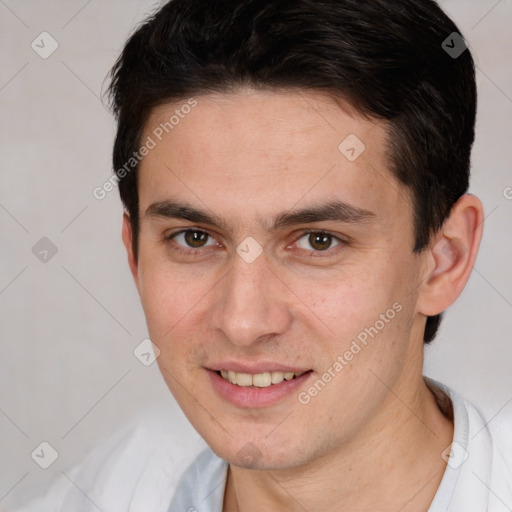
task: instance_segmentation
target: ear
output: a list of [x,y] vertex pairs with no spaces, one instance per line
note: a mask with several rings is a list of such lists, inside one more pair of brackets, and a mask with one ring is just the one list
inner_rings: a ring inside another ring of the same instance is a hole
[[129,266],[136,285],[138,289],[138,267],[137,260],[134,253],[133,248],[133,237],[132,226],[129,215],[125,212],[123,215],[122,236],[123,243],[127,252]]
[[468,281],[476,259],[482,235],[484,218],[482,203],[477,197],[468,194],[463,196],[456,202],[442,227],[434,237],[429,248],[425,251],[427,258],[426,270],[418,299],[418,312],[426,316],[434,316],[444,311],[457,299]]

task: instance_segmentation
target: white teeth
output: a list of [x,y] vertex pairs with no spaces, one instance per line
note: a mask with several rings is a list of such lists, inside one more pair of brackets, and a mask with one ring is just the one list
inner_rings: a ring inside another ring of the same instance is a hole
[[236,373],[235,371],[236,375],[236,383],[240,386],[249,386],[253,385],[253,378],[250,374],[240,373]]
[[256,374],[252,374],[223,370],[222,370],[220,372],[222,377],[232,383],[244,387],[248,387],[252,386],[261,388],[268,387],[273,384],[278,384],[286,380],[292,380],[295,376],[299,376],[303,374],[302,372],[296,374],[292,372],[281,372],[279,371],[267,372]]
[[280,383],[284,380],[284,376],[283,372],[277,372],[271,372],[271,380],[272,384],[276,384]]
[[[256,374],[252,376],[252,385],[258,387],[267,387],[271,385],[271,374],[268,372],[264,372],[266,373]],[[249,374],[244,374],[247,375]]]

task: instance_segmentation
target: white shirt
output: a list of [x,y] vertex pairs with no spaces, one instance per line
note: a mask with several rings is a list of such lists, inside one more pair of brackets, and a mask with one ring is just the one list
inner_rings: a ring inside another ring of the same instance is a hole
[[[19,512],[95,512],[99,509],[103,512],[221,512],[228,468],[228,463],[218,457],[207,447],[184,472],[179,470],[183,457],[177,455],[176,442],[163,421],[160,426],[157,419],[148,427],[144,424],[116,439],[107,450],[96,451],[80,466],[67,473],[73,483],[66,477],[61,478],[44,499],[34,502]],[[428,512],[512,512],[512,422],[498,418],[484,419],[479,411],[453,391],[437,382],[435,384],[446,392],[452,401],[454,416],[454,435],[451,453],[441,482]]]

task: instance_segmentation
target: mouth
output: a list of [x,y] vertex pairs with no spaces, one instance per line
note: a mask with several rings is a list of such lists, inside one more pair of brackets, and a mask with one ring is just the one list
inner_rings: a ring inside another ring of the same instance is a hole
[[237,372],[229,370],[220,370],[215,372],[230,383],[243,387],[249,387],[266,388],[271,386],[280,384],[284,381],[289,381],[297,378],[308,372],[305,371],[299,372],[279,371],[265,372],[252,374],[248,373]]
[[262,364],[252,368],[247,365],[227,363],[225,367],[222,363],[216,368],[206,368],[213,389],[220,398],[240,408],[257,408],[268,407],[279,403],[287,398],[296,395],[299,391],[313,375],[313,369],[306,370],[302,368],[284,368],[276,364]]

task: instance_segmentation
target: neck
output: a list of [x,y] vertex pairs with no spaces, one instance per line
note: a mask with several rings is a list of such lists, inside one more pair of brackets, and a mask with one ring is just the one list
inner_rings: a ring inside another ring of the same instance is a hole
[[[422,378],[416,385],[416,391],[412,393],[391,392],[377,417],[349,443],[311,461],[307,465],[283,471],[260,471],[230,466],[224,498],[224,512],[236,512],[296,510],[330,510],[338,512],[347,512],[355,510],[399,510],[403,512],[427,511],[440,483],[446,464],[440,455],[453,439],[453,423],[441,411],[433,394]],[[397,397],[408,397],[405,401]]]

